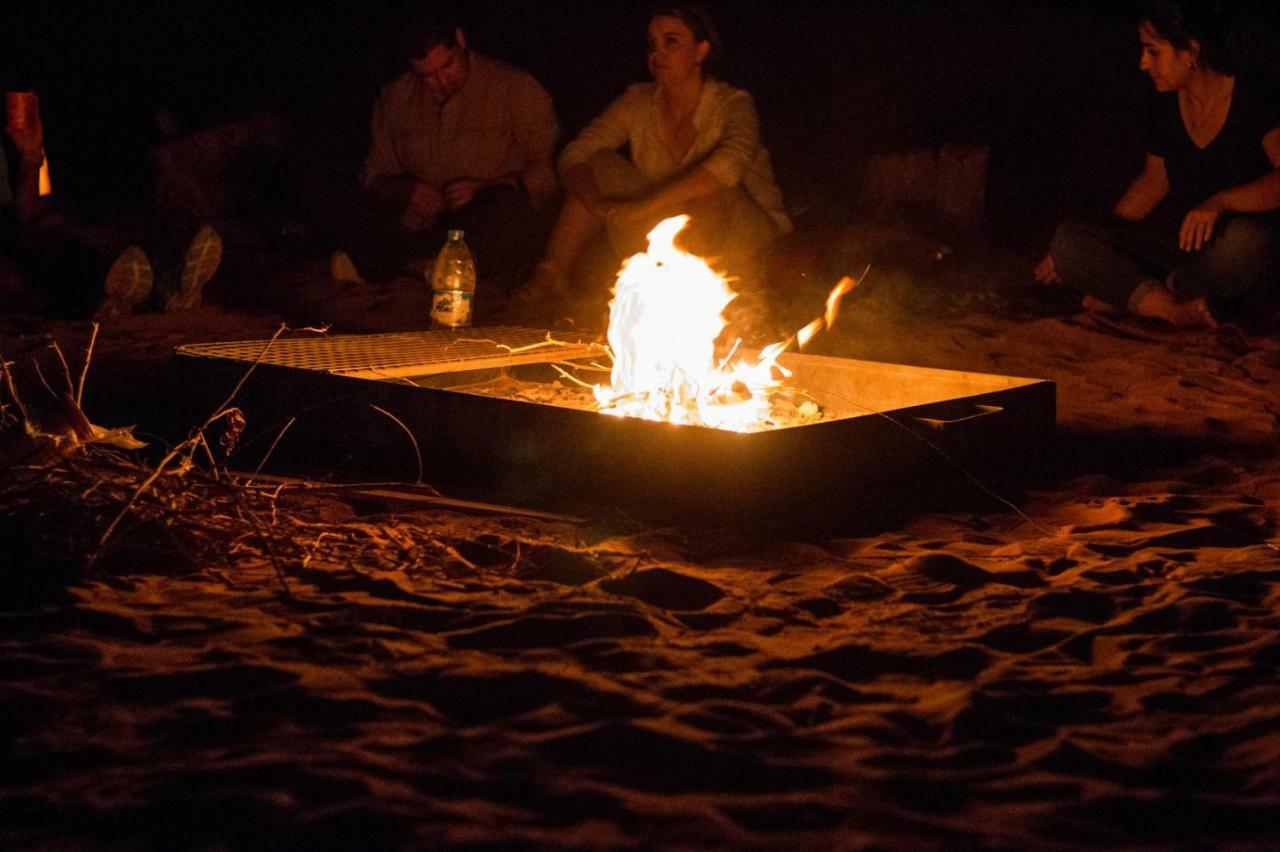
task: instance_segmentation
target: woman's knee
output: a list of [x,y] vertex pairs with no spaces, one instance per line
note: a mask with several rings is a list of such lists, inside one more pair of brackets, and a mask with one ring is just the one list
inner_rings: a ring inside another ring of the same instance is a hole
[[739,265],[765,248],[779,235],[779,229],[775,221],[740,187],[731,187],[698,199],[687,206],[686,211],[692,219],[683,240],[686,247],[695,254],[721,256]]
[[1050,253],[1054,258],[1056,264],[1069,263],[1077,257],[1093,255],[1100,246],[1106,243],[1107,236],[1105,228],[1096,222],[1085,219],[1072,217],[1066,219],[1056,228],[1050,244]]
[[1175,292],[1187,291],[1193,295],[1211,295],[1230,300],[1240,298],[1272,282],[1280,273],[1280,233],[1275,222],[1259,216],[1236,216],[1225,222],[1215,238],[1194,264],[1194,272],[1186,275],[1175,274]]
[[1280,258],[1280,226],[1266,218],[1255,216],[1236,216],[1226,222],[1211,246],[1214,259],[1221,263],[1244,268],[1266,268],[1274,271]]
[[639,197],[647,192],[651,187],[631,161],[616,151],[599,151],[587,161],[592,170],[592,176],[598,188],[605,197],[623,199]]

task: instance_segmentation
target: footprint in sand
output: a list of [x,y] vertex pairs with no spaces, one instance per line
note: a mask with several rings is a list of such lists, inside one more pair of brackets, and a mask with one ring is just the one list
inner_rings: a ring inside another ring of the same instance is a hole
[[655,607],[675,611],[696,611],[705,609],[723,598],[725,594],[721,588],[709,582],[664,568],[655,568],[633,572],[619,578],[603,580],[599,585],[603,590],[617,595],[635,598]]
[[920,575],[936,582],[949,584],[961,588],[975,588],[991,583],[1024,588],[1034,588],[1046,584],[1040,576],[1026,569],[995,571],[987,570],[952,555],[944,553],[929,553],[909,559],[903,567],[907,573]]

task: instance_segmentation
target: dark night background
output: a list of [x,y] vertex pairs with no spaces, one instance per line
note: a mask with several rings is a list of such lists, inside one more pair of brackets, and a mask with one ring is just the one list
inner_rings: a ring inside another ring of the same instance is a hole
[[[1131,119],[1151,86],[1138,71],[1134,4],[1063,2],[919,2],[896,3],[716,2],[706,4],[718,21],[727,48],[726,79],[754,93],[788,204],[797,212],[847,202],[860,162],[868,152],[950,142],[990,144],[992,151],[988,193],[989,217],[995,239],[1013,244],[1041,238],[1063,208],[1110,202],[1140,162],[1140,139]],[[107,214],[144,203],[150,192],[146,148],[155,138],[153,114],[167,108],[186,131],[267,109],[288,119],[301,164],[339,174],[352,172],[362,154],[370,105],[380,83],[400,70],[392,45],[407,3],[238,4],[215,0],[173,0],[167,3],[63,3],[7,3],[2,34],[6,88],[31,87],[41,92],[56,186],[64,204],[86,215]],[[644,79],[644,23],[650,3],[610,1],[567,5],[530,2],[469,3],[456,9],[469,23],[474,46],[533,71],[554,96],[567,138],[632,81]],[[1248,10],[1245,29],[1256,71],[1278,80],[1274,43],[1280,12]]]

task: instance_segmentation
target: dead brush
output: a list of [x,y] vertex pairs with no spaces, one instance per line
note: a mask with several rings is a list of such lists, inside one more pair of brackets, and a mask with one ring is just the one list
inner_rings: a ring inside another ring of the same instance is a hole
[[64,575],[90,569],[113,573],[188,572],[206,570],[229,572],[240,566],[270,565],[284,594],[291,595],[290,580],[322,565],[359,572],[362,567],[464,574],[480,570],[449,541],[431,533],[424,522],[392,517],[381,523],[325,519],[326,498],[319,489],[285,484],[255,484],[255,477],[235,474],[226,467],[245,425],[243,412],[234,405],[235,398],[272,343],[287,329],[280,327],[222,404],[183,441],[169,449],[155,464],[147,464],[133,451],[144,446],[128,428],[105,429],[89,422],[80,405],[97,329],[95,324],[77,386],[72,387],[70,371],[56,344],[52,346],[66,376],[67,392],[57,393],[34,368],[50,399],[28,406],[19,390],[12,362],[0,361],[0,505],[8,508],[0,527],[0,547],[13,557],[12,565]]

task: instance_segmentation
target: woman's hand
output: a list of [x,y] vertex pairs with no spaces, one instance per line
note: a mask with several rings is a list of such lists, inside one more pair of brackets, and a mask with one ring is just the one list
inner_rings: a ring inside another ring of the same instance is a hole
[[1061,280],[1058,274],[1054,260],[1051,254],[1047,254],[1036,267],[1034,271],[1034,276],[1036,281],[1041,284],[1048,285],[1060,284]]
[[1225,208],[1215,195],[1186,214],[1179,233],[1179,246],[1184,252],[1198,251],[1211,239],[1217,219]]

